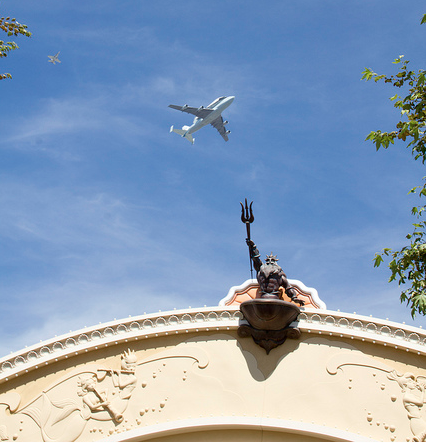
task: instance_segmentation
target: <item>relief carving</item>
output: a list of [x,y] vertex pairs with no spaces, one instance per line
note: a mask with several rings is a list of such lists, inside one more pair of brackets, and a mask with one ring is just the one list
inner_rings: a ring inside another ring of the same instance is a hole
[[36,399],[33,406],[22,409],[22,413],[32,418],[40,429],[44,441],[73,441],[80,436],[89,420],[106,421],[112,420],[119,425],[124,419],[123,414],[127,407],[128,402],[137,383],[135,372],[137,361],[136,354],[129,350],[121,355],[121,369],[117,371],[100,367],[97,371],[83,373],[76,379],[75,391],[80,400],[69,398],[64,400],[52,401],[45,391],[43,392],[41,405]]
[[[336,375],[339,369],[348,366],[366,368],[370,369],[372,376],[378,378],[381,373],[385,375],[383,383],[377,383],[382,392],[387,393],[392,391],[392,385],[388,386],[387,380],[397,382],[401,389],[403,406],[406,410],[412,436],[405,439],[408,441],[426,442],[426,422],[425,418],[426,388],[426,377],[422,375],[417,376],[412,373],[408,372],[402,375],[391,367],[382,362],[362,354],[349,353],[351,354],[338,354],[330,359],[326,368],[331,375]],[[384,423],[384,427],[392,433],[391,442],[397,438],[394,434],[396,430],[396,426]],[[372,424],[380,425],[381,420],[374,420],[372,412],[367,411],[367,421]],[[398,396],[393,393],[390,397],[391,402],[396,402]],[[349,379],[349,389],[352,389],[352,379]]]
[[77,394],[82,397],[83,405],[81,412],[82,416],[85,420],[92,418],[96,420],[103,420],[96,414],[99,412],[106,411],[110,415],[112,419],[118,423],[123,422],[123,415],[114,408],[111,404],[111,402],[108,398],[108,390],[97,388],[98,381],[95,375],[88,377],[79,379],[78,385],[81,389]]
[[[11,413],[15,412],[18,408],[20,403],[21,398],[19,394],[12,392],[7,393],[0,395],[0,405],[4,405]],[[11,439],[10,434],[6,425],[7,424],[0,423],[0,441],[7,441]],[[16,435],[12,435],[12,439],[16,440]]]
[[7,441],[9,438],[7,430],[7,427],[4,425],[0,425],[0,440],[3,441]]
[[425,416],[422,409],[426,401],[426,376],[416,376],[410,372],[400,375],[394,370],[387,375],[389,379],[397,382],[401,388],[403,395],[403,403],[409,417],[411,430],[414,435],[413,441],[420,442],[426,442],[426,423]]
[[137,382],[137,378],[135,374],[137,363],[137,357],[135,353],[128,350],[128,352],[125,351],[121,356],[121,371],[110,371],[112,378],[114,386],[120,389],[119,393],[120,399],[127,400],[131,397],[132,393],[136,386]]
[[[88,434],[99,433],[105,435],[122,432],[129,429],[133,420],[137,426],[141,425],[142,415],[140,407],[138,411],[138,417],[124,416],[136,388],[141,391],[147,386],[147,381],[140,381],[137,374],[138,368],[149,363],[159,362],[159,368],[165,368],[165,359],[177,358],[194,360],[199,368],[207,367],[208,361],[206,354],[198,349],[188,347],[177,352],[166,351],[155,354],[139,362],[136,353],[130,350],[124,352],[121,356],[120,370],[92,365],[87,366],[82,370],[76,370],[52,385],[35,398],[25,405],[20,405],[21,399],[17,393],[8,393],[0,396],[0,404],[6,405],[11,413],[9,419],[15,417],[15,421],[4,421],[0,410],[0,441],[10,439],[9,424],[14,430],[24,431],[35,424],[39,430],[42,441],[74,441],[81,437],[87,440]],[[146,402],[147,398],[140,391],[133,402]],[[167,398],[160,401],[159,406],[160,411],[166,406]],[[30,417],[23,426],[23,420],[18,424],[19,417]],[[31,441],[37,440],[37,436],[31,431]],[[18,440],[19,434],[15,433],[12,440]],[[102,435],[94,436],[89,439],[100,439]],[[102,423],[110,423],[106,429]],[[157,376],[158,369],[153,379]],[[91,426],[87,423],[96,424]]]
[[[127,407],[133,391],[137,384],[137,378],[135,374],[137,359],[135,352],[128,350],[121,357],[121,370],[115,370],[104,368],[93,369],[74,374],[56,384],[39,396],[28,405],[17,411],[31,418],[40,429],[43,441],[74,441],[82,434],[89,420],[104,421],[112,421],[117,424],[121,423],[124,419],[123,414]],[[71,398],[51,399],[59,396],[62,389],[76,393]]]

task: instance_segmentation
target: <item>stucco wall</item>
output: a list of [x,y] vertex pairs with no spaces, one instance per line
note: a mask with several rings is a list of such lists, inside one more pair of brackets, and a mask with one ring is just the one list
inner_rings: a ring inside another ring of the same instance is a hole
[[425,334],[423,330],[372,318],[324,310],[304,310],[297,325],[303,333],[298,340],[289,339],[268,354],[250,338],[239,338],[237,329],[242,320],[238,307],[229,306],[178,311],[130,318],[71,333],[4,358],[0,360],[0,437],[4,440],[27,441],[94,441],[99,440],[204,441],[300,441],[410,441],[425,430]]

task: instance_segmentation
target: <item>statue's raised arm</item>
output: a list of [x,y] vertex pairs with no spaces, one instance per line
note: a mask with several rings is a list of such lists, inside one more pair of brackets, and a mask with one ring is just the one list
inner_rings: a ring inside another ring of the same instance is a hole
[[251,260],[252,260],[254,267],[254,268],[257,272],[258,273],[263,263],[262,262],[260,258],[260,254],[255,244],[252,240],[246,238],[246,242],[249,248]]

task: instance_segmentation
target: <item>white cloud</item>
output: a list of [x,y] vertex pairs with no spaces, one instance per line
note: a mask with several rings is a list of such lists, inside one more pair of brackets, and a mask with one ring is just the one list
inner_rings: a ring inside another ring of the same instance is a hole
[[[2,314],[1,331],[4,340],[0,350],[6,352],[51,336],[117,317],[163,309],[183,308],[189,305],[217,304],[229,288],[217,289],[223,287],[216,270],[207,260],[200,259],[205,243],[214,241],[208,234],[200,235],[197,219],[190,230],[176,221],[171,225],[162,208],[151,203],[134,205],[108,193],[97,193],[85,188],[45,188],[29,183],[18,183],[4,180],[1,189],[0,200],[3,216],[0,221],[1,239],[8,247],[1,264],[9,269],[8,278],[3,281],[3,291],[9,302]],[[197,247],[188,237],[199,238]],[[197,213],[198,208],[187,209]],[[176,232],[181,232],[181,238],[177,238]],[[21,323],[19,328],[13,327],[17,323]],[[182,247],[187,241],[188,249]]]

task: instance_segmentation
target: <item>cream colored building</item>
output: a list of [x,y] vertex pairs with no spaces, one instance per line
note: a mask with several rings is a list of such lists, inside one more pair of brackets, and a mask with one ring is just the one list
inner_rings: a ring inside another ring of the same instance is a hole
[[268,353],[249,337],[240,337],[236,330],[245,322],[239,309],[240,302],[256,296],[256,281],[249,280],[238,287],[233,287],[217,306],[173,311],[132,317],[87,328],[55,338],[0,359],[0,439],[4,441],[343,441],[402,441],[425,440],[425,330],[375,318],[327,310],[316,291],[295,280],[289,280],[306,302],[295,325],[302,333],[298,339],[289,339]]

